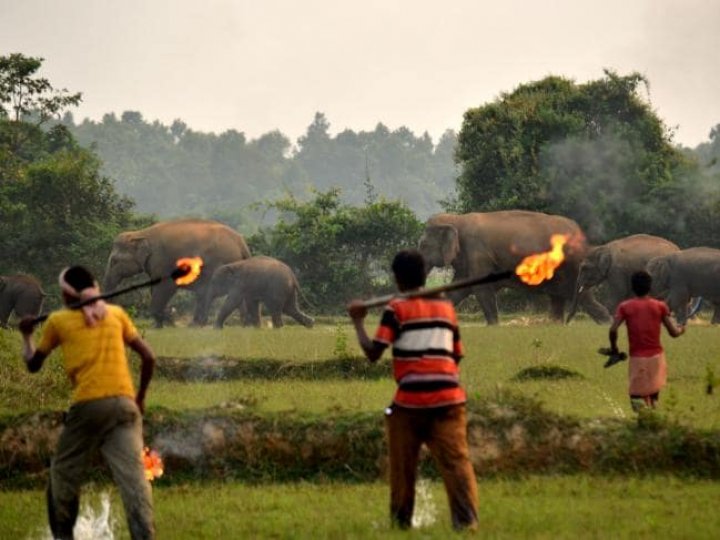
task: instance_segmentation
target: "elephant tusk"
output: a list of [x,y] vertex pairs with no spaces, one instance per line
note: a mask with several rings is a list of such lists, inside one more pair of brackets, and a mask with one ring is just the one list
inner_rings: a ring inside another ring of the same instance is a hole
[[580,285],[578,288],[577,293],[580,294],[584,291],[585,287],[584,285]]

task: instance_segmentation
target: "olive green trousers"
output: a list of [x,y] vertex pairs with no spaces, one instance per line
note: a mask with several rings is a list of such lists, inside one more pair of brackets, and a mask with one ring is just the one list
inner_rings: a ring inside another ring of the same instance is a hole
[[80,490],[86,476],[92,454],[99,450],[110,469],[123,501],[131,538],[135,540],[154,539],[154,527],[151,488],[145,474],[143,461],[142,416],[135,402],[127,397],[108,397],[74,404],[68,411],[51,466],[47,498],[49,520],[53,537],[59,539],[72,539],[74,527],[78,512]]

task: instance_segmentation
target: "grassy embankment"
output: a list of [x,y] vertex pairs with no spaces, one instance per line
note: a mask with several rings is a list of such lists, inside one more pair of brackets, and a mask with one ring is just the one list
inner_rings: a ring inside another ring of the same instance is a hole
[[[174,328],[161,331],[145,330],[147,338],[168,366],[198,366],[197,375],[223,357],[240,361],[249,378],[207,382],[172,380],[173,369],[154,380],[148,402],[150,410],[200,411],[220,404],[246,406],[259,414],[285,412],[313,417],[347,413],[381,411],[390,399],[394,385],[382,371],[344,373],[332,379],[321,363],[333,362],[342,367],[353,361],[340,362],[336,359],[359,355],[350,325],[320,325],[312,330],[292,326],[276,331],[230,327],[220,332],[207,329]],[[553,538],[621,537],[714,538],[720,519],[712,506],[720,491],[717,482],[661,477],[636,479],[575,476],[480,480],[483,536]],[[467,356],[462,365],[464,383],[471,397],[493,395],[499,387],[541,401],[549,411],[575,418],[633,418],[626,400],[626,366],[622,364],[606,370],[595,350],[605,344],[607,328],[582,321],[567,327],[544,325],[521,317],[491,329],[471,319],[462,325]],[[276,537],[375,537],[389,533],[386,522],[387,490],[385,484],[290,484],[251,486],[238,483],[191,483],[164,487],[161,480],[156,487],[157,519],[161,537],[183,538]],[[718,395],[706,395],[707,366],[719,373],[720,336],[717,329],[698,322],[679,340],[664,339],[669,356],[670,382],[661,399],[662,412],[673,421],[696,428],[717,430],[720,424]],[[67,387],[55,357],[38,375],[29,376],[20,369],[18,336],[0,331],[0,415],[7,417],[36,409],[59,410],[65,407]],[[43,495],[40,490],[0,492],[0,538],[24,537],[37,531],[44,521]],[[448,531],[446,504],[440,484],[432,483],[437,522],[421,531],[422,538],[445,537]],[[513,380],[516,374],[529,367],[561,367],[580,376],[564,379]],[[121,521],[120,505],[115,497],[112,507]]]

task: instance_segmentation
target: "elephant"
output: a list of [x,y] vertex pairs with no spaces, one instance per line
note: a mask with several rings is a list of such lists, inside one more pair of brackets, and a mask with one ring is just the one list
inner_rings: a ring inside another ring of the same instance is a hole
[[[456,304],[474,292],[479,302],[488,325],[498,324],[498,313],[496,291],[504,287],[518,287],[527,290],[549,294],[551,302],[551,315],[554,321],[563,322],[565,303],[573,300],[578,269],[585,252],[584,234],[576,222],[566,217],[522,210],[509,210],[483,213],[451,214],[436,214],[429,219],[419,243],[419,250],[426,260],[428,273],[433,267],[444,267],[450,265],[455,269],[454,281],[481,276],[495,272],[512,271],[525,256],[548,250],[550,246],[550,236],[557,233],[570,235],[570,239],[563,250],[566,259],[557,270],[553,278],[537,286],[528,286],[513,278],[478,287],[463,289],[449,293],[450,299]],[[591,291],[584,291],[578,300],[597,322],[607,323],[610,319],[609,313],[593,296]]]
[[[581,293],[585,290],[599,285],[606,281],[609,294],[607,306],[612,314],[621,301],[633,296],[630,285],[630,276],[637,271],[645,270],[648,261],[656,257],[679,251],[679,247],[672,242],[660,237],[644,234],[637,234],[615,240],[600,246],[590,248],[587,255],[580,265],[575,294]],[[574,300],[566,321],[570,322],[577,310],[577,303]]]
[[702,297],[704,301],[710,302],[714,309],[712,324],[720,324],[720,281],[718,277],[720,273],[720,249],[705,247],[694,247],[654,258],[649,261],[646,267],[652,278],[652,294],[667,301],[668,305],[680,324],[686,324],[688,316],[688,305],[692,297]]
[[10,315],[14,312],[17,317],[36,316],[41,312],[45,294],[40,283],[36,278],[29,275],[21,274],[7,275],[0,276],[0,327],[7,328]]
[[[103,288],[107,291],[115,289],[122,280],[144,272],[152,278],[167,276],[176,266],[176,261],[183,257],[201,257],[204,262],[199,279],[185,287],[195,293],[196,300],[192,324],[203,325],[207,323],[206,296],[210,279],[216,269],[224,264],[250,258],[250,251],[242,235],[229,227],[216,221],[195,219],[182,219],[160,222],[144,229],[120,233],[115,239],[108,259],[103,281]],[[170,320],[165,312],[166,306],[179,287],[171,280],[165,279],[151,289],[151,313],[157,328]]]
[[256,256],[248,259],[223,265],[214,272],[210,285],[210,291],[207,297],[209,302],[220,296],[228,295],[216,319],[215,328],[222,328],[227,317],[238,308],[244,312],[244,322],[256,326],[260,326],[260,303],[262,302],[271,315],[274,329],[283,326],[282,316],[283,312],[308,328],[313,326],[314,320],[299,310],[297,299],[299,285],[295,275],[289,266],[275,258],[264,256]]

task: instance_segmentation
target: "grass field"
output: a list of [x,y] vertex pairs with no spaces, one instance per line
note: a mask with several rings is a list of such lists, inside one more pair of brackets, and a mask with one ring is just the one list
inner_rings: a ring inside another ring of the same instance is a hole
[[[339,358],[360,357],[353,330],[346,319],[308,329],[292,325],[277,330],[228,327],[221,331],[180,327],[161,330],[142,328],[146,337],[160,358],[190,359],[201,367],[204,361],[221,358],[258,363],[280,362],[282,366],[269,375],[211,382],[181,382],[157,375],[147,396],[149,409],[162,407],[180,411],[237,403],[264,412],[288,411],[312,414],[382,410],[390,400],[395,386],[390,377],[311,377],[286,378],[284,367],[311,366]],[[720,483],[672,477],[628,478],[574,476],[480,480],[482,537],[494,538],[716,538],[720,521],[714,503],[720,494]],[[159,538],[370,538],[383,537],[444,538],[450,533],[446,501],[440,484],[430,483],[435,522],[409,535],[391,531],[387,525],[387,486],[382,483],[360,484],[318,483],[247,485],[239,483],[216,483],[164,486],[160,479],[155,492]],[[506,389],[539,400],[550,411],[578,418],[633,417],[626,396],[627,368],[624,363],[605,370],[596,349],[607,344],[607,328],[582,319],[568,326],[551,325],[531,317],[507,318],[501,326],[489,328],[471,316],[460,323],[467,354],[462,364],[462,380],[472,399]],[[701,320],[691,324],[686,335],[676,340],[663,336],[669,363],[669,385],[661,394],[661,412],[681,424],[713,430],[720,429],[720,395],[707,395],[708,368],[720,374],[720,332]],[[38,375],[25,374],[19,357],[20,341],[17,334],[0,331],[0,415],[13,415],[38,409],[59,410],[67,405],[68,388],[56,354]],[[45,519],[42,491],[0,491],[0,538],[40,538]],[[519,371],[531,367],[560,367],[578,375],[567,379],[514,380]],[[119,538],[126,534],[119,502],[113,494],[112,508],[117,514]],[[98,501],[100,487],[94,487],[88,500]],[[373,329],[378,320],[371,318],[366,327]],[[623,331],[620,347],[627,349]]]
[[[420,519],[420,526],[410,533],[391,530],[387,516],[387,488],[383,483],[361,484],[292,484],[252,486],[235,484],[192,484],[167,488],[158,485],[154,491],[158,537],[176,540],[258,538],[446,538],[452,535],[445,495],[439,483],[427,483],[420,487],[415,516]],[[720,495],[720,484],[661,477],[638,479],[583,477],[532,477],[521,480],[485,480],[480,482],[480,538],[534,538],[541,539],[614,538],[713,539],[720,527],[720,514],[716,513],[714,503]],[[0,538],[43,539],[45,522],[42,491],[0,492]],[[128,538],[120,501],[114,489],[92,486],[85,490],[84,501],[99,515],[101,491],[111,493],[111,514],[117,538]]]
[[[607,343],[607,328],[584,320],[565,326],[542,324],[526,318],[517,318],[497,327],[487,327],[476,321],[463,322],[461,331],[467,354],[462,363],[462,379],[470,397],[488,395],[500,387],[540,400],[549,410],[565,415],[587,418],[631,416],[627,398],[627,368],[625,363],[603,370],[603,359],[595,350]],[[287,379],[279,369],[276,377],[206,382],[181,382],[155,377],[147,400],[150,408],[160,406],[178,410],[210,407],[225,402],[251,404],[260,411],[304,411],[319,413],[326,411],[382,410],[392,397],[394,384],[390,377],[367,379]],[[173,328],[143,331],[159,357],[202,359],[225,357],[249,362],[280,361],[290,366],[307,362],[316,363],[344,356],[360,356],[352,328],[345,321],[334,325],[320,325],[311,330],[296,326],[288,326],[277,330],[228,327],[221,331],[191,328]],[[661,394],[662,410],[680,422],[697,427],[720,429],[720,395],[706,395],[708,367],[720,375],[720,331],[700,321],[691,325],[686,335],[674,340],[664,336],[669,365],[669,385]],[[8,365],[10,348],[19,351],[19,338],[3,333],[7,359],[0,368],[5,383],[0,391],[0,414],[11,414],[37,408],[61,409],[65,406],[67,393],[57,359],[52,358],[39,376],[31,376],[21,372],[19,358],[14,368]],[[523,368],[555,366],[577,373],[579,377],[556,380],[543,379],[519,381],[513,379]],[[367,326],[373,329],[377,320],[370,319]]]

